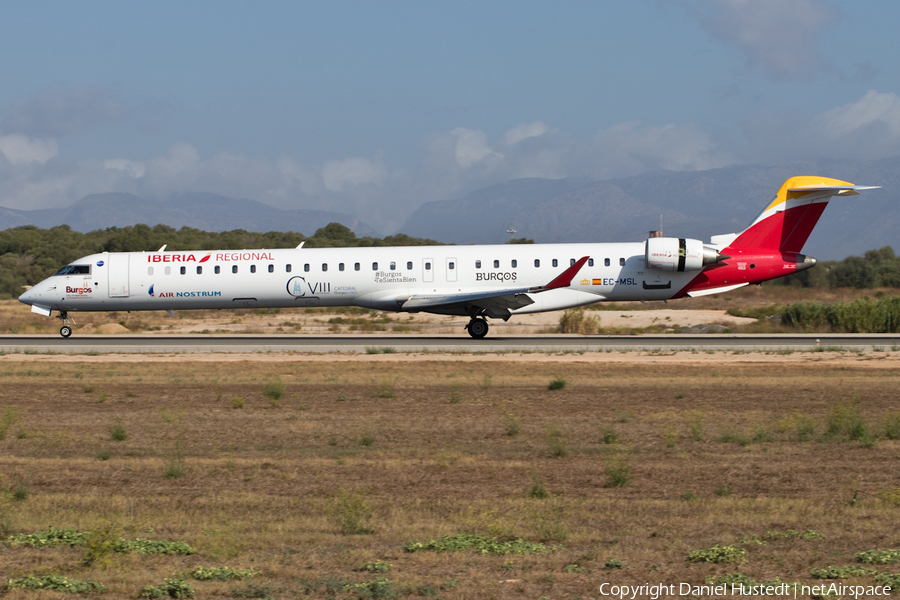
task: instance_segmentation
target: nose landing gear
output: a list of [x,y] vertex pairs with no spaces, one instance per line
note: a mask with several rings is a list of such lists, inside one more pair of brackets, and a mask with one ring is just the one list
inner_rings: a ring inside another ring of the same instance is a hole
[[475,339],[481,339],[485,337],[489,330],[489,326],[485,318],[481,317],[473,317],[466,326],[466,328],[471,337]]
[[[60,335],[64,338],[69,338],[72,333],[72,329],[69,325],[69,319],[67,311],[60,311],[57,318],[63,321],[63,325],[59,331]],[[71,319],[73,326],[75,323],[74,319]]]

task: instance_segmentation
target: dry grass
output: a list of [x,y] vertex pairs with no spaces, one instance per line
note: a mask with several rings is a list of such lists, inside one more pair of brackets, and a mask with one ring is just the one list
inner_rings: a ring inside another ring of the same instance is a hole
[[[830,408],[854,405],[874,435],[897,407],[897,361],[781,364],[776,356],[758,365],[724,358],[721,364],[540,363],[413,360],[398,362],[267,361],[263,356],[252,362],[86,362],[7,362],[0,364],[0,417],[7,409],[16,415],[0,445],[0,528],[19,533],[55,527],[89,529],[113,526],[125,536],[186,541],[199,550],[194,556],[113,555],[99,567],[82,567],[83,548],[36,549],[0,546],[0,576],[58,573],[107,585],[109,597],[134,598],[141,588],[200,565],[259,569],[251,581],[275,598],[293,598],[310,586],[321,586],[311,597],[325,597],[323,580],[374,581],[375,574],[355,571],[363,563],[382,560],[394,566],[383,577],[449,598],[597,597],[600,583],[703,582],[705,576],[740,570],[755,578],[810,581],[810,568],[851,563],[856,551],[898,546],[897,506],[878,498],[896,487],[896,459],[900,441],[879,439],[873,444],[824,436]],[[549,555],[507,556],[402,551],[405,544],[459,532],[564,545]],[[770,540],[766,546],[749,544],[743,566],[688,563],[688,552],[787,529],[819,531],[826,538]],[[229,597],[247,583],[192,582],[200,598]],[[285,389],[277,406],[266,395],[266,383],[277,380]],[[628,467],[628,481],[620,486],[610,482],[610,467]],[[110,430],[118,426],[128,432],[124,440],[111,440]],[[565,389],[548,391],[552,379],[565,378]],[[181,464],[182,477],[166,476],[172,464]],[[622,570],[603,569],[609,559],[621,560]],[[242,411],[231,408],[234,396],[246,399]],[[13,591],[9,598],[33,598],[34,592]],[[386,381],[392,382],[390,398],[380,395]],[[547,492],[531,498],[536,481]],[[448,388],[459,396],[448,403]]]

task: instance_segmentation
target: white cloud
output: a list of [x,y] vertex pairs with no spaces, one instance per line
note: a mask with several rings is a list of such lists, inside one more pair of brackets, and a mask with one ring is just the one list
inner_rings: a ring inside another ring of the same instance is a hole
[[380,185],[385,177],[385,171],[383,166],[367,158],[355,157],[337,161],[328,161],[322,166],[321,174],[325,187],[329,190],[342,193],[347,185],[373,184]]
[[536,121],[531,123],[521,124],[507,131],[504,135],[504,143],[508,146],[514,145],[521,141],[529,138],[541,136],[550,131],[549,127],[541,121]]
[[479,162],[486,157],[493,155],[502,158],[502,155],[493,151],[487,143],[487,136],[484,132],[480,131],[463,128],[457,128],[450,132],[452,136],[456,137],[455,155],[456,161],[461,168],[468,168]]
[[737,46],[744,54],[750,63],[760,65],[776,78],[812,78],[817,70],[826,63],[817,46],[817,34],[836,19],[836,11],[821,0],[704,0],[705,5],[713,10],[701,23],[714,36],[727,43]]
[[825,128],[830,136],[835,137],[849,135],[863,128],[875,125],[886,129],[891,135],[896,136],[900,135],[900,97],[893,93],[880,93],[872,89],[862,97],[858,101],[834,108],[823,113],[816,118],[817,124]]
[[58,149],[57,143],[54,139],[49,140],[31,139],[24,135],[18,134],[0,136],[0,151],[12,165],[26,165],[32,163],[45,163],[57,155]]
[[126,159],[109,159],[102,162],[104,167],[105,168],[123,172],[134,178],[139,178],[143,176],[147,166],[143,163]]

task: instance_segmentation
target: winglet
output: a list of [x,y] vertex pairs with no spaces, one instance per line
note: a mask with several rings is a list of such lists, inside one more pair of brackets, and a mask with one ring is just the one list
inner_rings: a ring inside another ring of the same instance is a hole
[[558,276],[546,285],[530,288],[528,292],[536,293],[569,286],[572,280],[588,260],[589,256],[584,256]]

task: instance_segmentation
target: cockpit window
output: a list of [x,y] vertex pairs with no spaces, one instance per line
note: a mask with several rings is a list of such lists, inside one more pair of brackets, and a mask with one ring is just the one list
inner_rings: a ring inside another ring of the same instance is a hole
[[79,274],[88,275],[91,273],[91,265],[67,265],[54,274],[55,276],[66,275],[81,275]]

